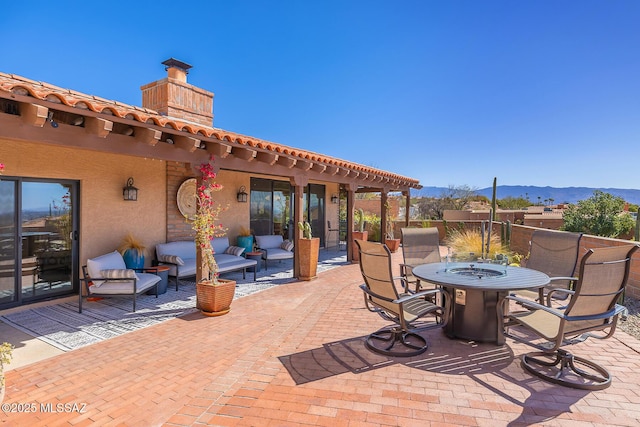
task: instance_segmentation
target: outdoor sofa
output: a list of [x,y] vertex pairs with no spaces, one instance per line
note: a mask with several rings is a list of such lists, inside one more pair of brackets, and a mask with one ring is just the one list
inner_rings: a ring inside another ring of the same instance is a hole
[[[170,267],[169,276],[175,278],[177,291],[180,278],[196,276],[196,247],[194,241],[176,241],[156,245],[156,262],[160,265],[166,265]],[[229,241],[227,237],[219,237],[212,239],[212,246],[214,250],[214,258],[218,266],[219,273],[224,273],[234,271],[242,271],[245,280],[247,269],[253,267],[254,277],[256,281],[257,261],[243,257],[244,248],[230,245]]]

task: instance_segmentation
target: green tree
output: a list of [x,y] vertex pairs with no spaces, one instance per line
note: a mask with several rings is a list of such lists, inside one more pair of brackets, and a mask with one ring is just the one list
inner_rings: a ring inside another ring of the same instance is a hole
[[515,198],[511,196],[508,196],[502,199],[498,199],[497,204],[502,209],[520,209],[531,206],[531,202],[527,199],[520,197]]
[[596,189],[593,196],[588,199],[579,201],[577,204],[572,204],[564,211],[564,226],[561,228],[566,231],[578,232],[582,232],[597,236],[610,237],[615,238],[622,234],[629,232],[634,226],[634,220],[628,212],[623,212],[625,201],[620,197],[614,196]]

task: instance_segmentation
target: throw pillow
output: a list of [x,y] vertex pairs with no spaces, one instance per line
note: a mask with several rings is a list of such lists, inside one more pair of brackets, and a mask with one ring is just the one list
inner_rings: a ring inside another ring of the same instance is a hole
[[175,255],[161,255],[158,257],[158,261],[163,262],[169,263],[182,266],[183,264],[184,266],[184,261],[179,256]]
[[244,252],[245,248],[243,247],[233,246],[229,246],[224,252],[225,254],[236,255],[234,256],[239,256]]
[[114,279],[132,279],[137,277],[133,269],[109,269],[105,270],[101,270],[101,274],[103,278]]
[[288,240],[284,240],[280,247],[285,250],[290,251],[292,251],[294,247],[294,243]]

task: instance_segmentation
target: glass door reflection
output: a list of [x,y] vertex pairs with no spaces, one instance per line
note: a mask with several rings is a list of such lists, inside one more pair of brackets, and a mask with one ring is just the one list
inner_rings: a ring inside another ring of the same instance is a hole
[[22,205],[21,209],[22,229],[22,274],[21,289],[23,302],[35,299],[41,299],[50,295],[69,292],[73,289],[72,274],[72,246],[73,216],[72,185],[68,184],[52,182],[22,182]]

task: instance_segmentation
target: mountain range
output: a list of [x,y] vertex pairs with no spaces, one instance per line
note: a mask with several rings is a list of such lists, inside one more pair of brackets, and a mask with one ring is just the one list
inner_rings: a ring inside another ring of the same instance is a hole
[[[640,190],[633,189],[600,188],[578,187],[569,187],[559,188],[553,187],[517,186],[500,185],[496,187],[497,198],[502,199],[510,196],[516,198],[520,197],[529,199],[534,204],[538,203],[547,204],[553,198],[553,204],[566,203],[573,203],[590,198],[596,189],[622,198],[626,201],[633,204],[640,205]],[[448,191],[447,187],[426,186],[415,192],[414,196],[437,197]],[[490,199],[492,198],[492,187],[489,187],[475,190],[477,194],[484,196]]]

